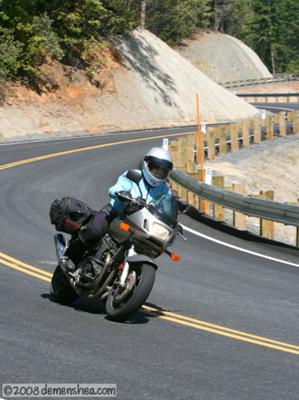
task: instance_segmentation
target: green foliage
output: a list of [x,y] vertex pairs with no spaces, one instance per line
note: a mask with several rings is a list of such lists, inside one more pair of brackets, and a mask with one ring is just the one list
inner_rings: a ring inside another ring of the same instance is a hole
[[146,22],[146,27],[168,43],[176,43],[187,37],[190,37],[199,28],[203,28],[207,27],[209,9],[208,9],[206,0],[164,0],[163,2],[158,0],[153,0],[148,2],[148,8]]
[[42,63],[47,58],[55,58],[61,60],[64,54],[60,46],[60,40],[58,36],[52,29],[52,22],[46,13],[39,16],[34,16],[31,24],[28,24],[27,28],[30,35],[27,44],[28,59],[35,65]]
[[9,34],[3,35],[0,34],[0,78],[13,77],[17,75],[22,65],[20,60],[22,55],[22,44],[14,40],[13,36]]
[[107,33],[122,34],[130,31],[138,27],[140,23],[141,0],[131,0],[127,1],[123,0],[101,0],[107,11],[107,17],[105,21],[105,29]]
[[212,17],[210,23],[210,27],[214,27],[218,30],[234,35],[242,40],[257,53],[272,72],[290,72],[298,74],[299,52],[299,0],[209,0]]
[[276,1],[275,3],[273,19],[273,39],[272,44],[274,60],[278,69],[282,72],[290,72],[299,74],[299,2],[296,0],[285,0],[283,1]]
[[[56,59],[86,69],[87,74],[91,79],[106,61],[102,55],[104,38],[112,34],[123,34],[139,26],[142,0],[0,0],[0,78],[25,76],[37,74],[37,66],[49,59]],[[298,44],[299,30],[299,0],[146,0],[146,14],[145,23],[147,28],[169,43],[176,43],[190,36],[199,29],[215,29],[234,35],[244,41],[258,53],[268,67],[278,72],[288,72],[299,73],[299,48]]]
[[87,77],[92,81],[93,81],[95,75],[99,72],[103,65],[105,65],[106,61],[105,57],[101,54],[108,46],[107,42],[102,41],[100,42],[96,40],[91,40],[87,42],[86,41],[84,50],[82,54],[82,59],[85,65],[85,72]]

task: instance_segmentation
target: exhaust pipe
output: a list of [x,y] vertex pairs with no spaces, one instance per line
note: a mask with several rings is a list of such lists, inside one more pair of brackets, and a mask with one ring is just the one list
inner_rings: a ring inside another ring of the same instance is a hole
[[56,252],[57,259],[60,260],[64,255],[65,250],[66,246],[66,243],[63,235],[61,234],[55,234],[54,236],[54,240]]

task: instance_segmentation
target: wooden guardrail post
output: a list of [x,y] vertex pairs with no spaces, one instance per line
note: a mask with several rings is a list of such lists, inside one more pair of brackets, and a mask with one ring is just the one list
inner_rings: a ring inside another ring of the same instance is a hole
[[244,147],[248,147],[250,145],[249,130],[249,125],[248,120],[244,120],[242,123],[242,135],[243,139],[242,142]]
[[258,117],[253,120],[254,142],[256,144],[257,144],[261,143],[261,121],[259,117]]
[[[274,239],[274,222],[272,221],[267,220],[263,219],[260,219],[260,236],[262,236],[272,240]],[[274,199],[274,191],[260,191],[259,197],[263,199],[272,200]]]
[[[177,158],[177,162],[176,167],[180,169],[185,172],[186,172],[186,159],[185,161],[186,153],[186,149],[185,142],[182,138],[177,141],[178,146],[177,151],[178,149]],[[184,200],[188,199],[187,198],[187,189],[180,185],[179,186],[178,184],[177,189],[178,196]]]
[[180,184],[178,187],[178,196],[185,201],[189,200],[188,199],[188,190],[182,186]]
[[[200,200],[198,196],[194,193],[190,191],[188,191],[188,203],[192,205],[195,209],[199,210],[200,206]],[[190,173],[188,175],[196,179],[198,179],[198,173]]]
[[184,148],[184,144],[182,139],[178,139],[180,140],[177,140],[178,147],[177,148],[177,168],[178,168],[184,171],[185,169],[185,163]]
[[178,149],[179,145],[178,144],[178,140],[174,140],[176,141],[171,141],[168,146],[169,151],[171,154],[173,162],[173,163],[177,168],[178,162]]
[[185,165],[186,173],[189,174],[195,172],[195,168],[194,151],[194,134],[189,134],[191,135],[187,135],[184,139],[184,150],[183,154],[185,157]]
[[231,124],[229,127],[230,136],[231,140],[231,151],[234,152],[238,151],[239,149],[238,132],[237,125],[235,124]]
[[[235,211],[233,211],[233,226],[240,230],[246,230],[246,217],[245,215]],[[232,191],[241,194],[245,194],[245,186],[242,184],[233,184],[232,187]]]
[[282,136],[286,136],[286,127],[285,112],[280,112],[279,115],[279,135]]
[[269,139],[273,139],[274,136],[273,121],[272,115],[267,115],[265,123],[266,123],[266,137],[269,141]]
[[208,159],[211,160],[215,159],[215,132],[213,128],[209,128],[207,131],[207,135],[208,153]]
[[[170,142],[168,147],[169,151],[171,154],[174,166],[177,167],[178,163],[178,141],[176,140],[177,141],[172,141]],[[170,187],[173,192],[177,194],[178,190],[178,185],[175,181],[171,180],[169,182]]]
[[297,110],[293,111],[289,113],[290,115],[290,119],[292,123],[292,130],[293,134],[295,134],[299,133],[299,122],[297,114]]
[[222,127],[219,128],[219,154],[222,155],[226,154],[227,152],[226,134],[226,128],[222,126]]
[[[213,217],[217,220],[223,222],[225,222],[225,211],[224,207],[220,205],[215,203],[213,209]],[[219,188],[223,189],[224,187],[224,176],[214,176],[212,182],[213,180],[213,185]]]

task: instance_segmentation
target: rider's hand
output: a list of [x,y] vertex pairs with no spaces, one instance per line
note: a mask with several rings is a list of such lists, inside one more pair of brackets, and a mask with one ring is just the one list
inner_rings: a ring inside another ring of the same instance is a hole
[[132,199],[132,197],[130,193],[125,191],[119,191],[121,192],[117,192],[116,195],[119,199],[120,197],[120,201],[121,199],[122,201],[121,196],[124,196],[130,199]]
[[145,202],[142,198],[138,197],[136,198],[132,198],[131,202],[128,205],[126,209],[126,212],[129,213],[129,214],[139,210],[143,207]]

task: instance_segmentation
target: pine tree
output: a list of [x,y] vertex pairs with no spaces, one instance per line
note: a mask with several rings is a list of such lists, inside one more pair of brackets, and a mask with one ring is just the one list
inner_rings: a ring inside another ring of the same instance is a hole
[[207,6],[207,0],[164,0],[163,2],[158,0],[149,0],[147,3],[146,24],[147,28],[164,40],[169,43],[176,43],[187,37],[189,37],[199,28],[205,28],[208,23],[209,10]]

